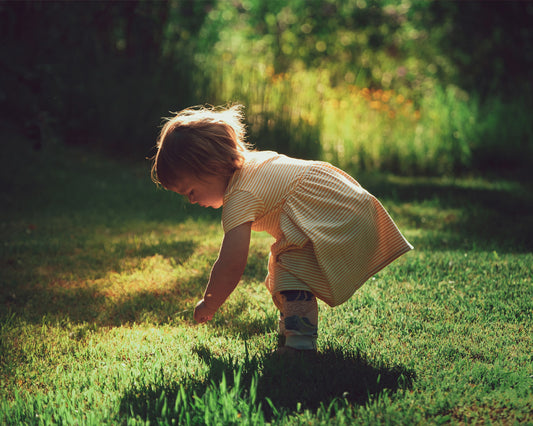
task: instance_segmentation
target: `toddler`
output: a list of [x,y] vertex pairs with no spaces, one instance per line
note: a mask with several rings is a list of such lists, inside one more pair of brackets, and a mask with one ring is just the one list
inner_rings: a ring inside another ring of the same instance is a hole
[[398,257],[412,249],[378,200],[361,187],[352,177],[328,163],[295,159],[270,151],[254,151],[245,141],[242,107],[238,105],[228,108],[189,108],[168,119],[161,131],[152,168],[152,179],[165,188],[175,192],[204,207],[222,208],[223,239],[218,257],[212,269],[205,293],[194,309],[194,319],[200,323],[209,321],[239,283],[247,262],[251,230],[268,232],[276,239],[271,247],[265,284],[280,312],[279,330],[285,341],[279,352],[316,351],[318,316],[317,297],[331,306],[342,304],[369,278]]

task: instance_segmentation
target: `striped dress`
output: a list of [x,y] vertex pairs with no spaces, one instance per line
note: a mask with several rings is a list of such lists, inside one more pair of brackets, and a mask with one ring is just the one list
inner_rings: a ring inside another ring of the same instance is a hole
[[251,221],[253,231],[266,231],[274,237],[275,241],[271,248],[266,285],[272,295],[284,290],[308,290],[331,306],[336,306],[346,301],[366,280],[397,258],[413,248],[405,239],[379,201],[365,190],[349,175],[328,163],[295,159],[270,151],[248,152],[243,168],[234,173],[225,192],[222,216],[222,225],[225,233],[241,224]]

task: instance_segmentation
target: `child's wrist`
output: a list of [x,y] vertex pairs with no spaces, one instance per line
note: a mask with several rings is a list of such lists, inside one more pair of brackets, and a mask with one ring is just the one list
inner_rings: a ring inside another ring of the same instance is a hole
[[213,302],[214,301],[209,298],[204,297],[199,303],[198,305],[202,305],[203,309],[209,314],[211,315],[215,314],[219,307],[214,304]]

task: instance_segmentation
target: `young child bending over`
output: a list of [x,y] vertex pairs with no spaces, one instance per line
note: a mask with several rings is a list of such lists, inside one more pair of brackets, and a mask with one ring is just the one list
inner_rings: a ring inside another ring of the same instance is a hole
[[167,189],[187,197],[189,201],[205,207],[222,208],[222,223],[224,235],[218,258],[213,266],[205,293],[194,310],[194,319],[200,323],[209,321],[239,283],[247,262],[251,230],[268,232],[275,238],[268,261],[268,273],[265,284],[280,312],[279,330],[285,341],[279,352],[291,352],[297,350],[316,350],[318,316],[317,297],[332,307],[346,302],[364,282],[395,259],[412,249],[378,200],[364,189],[349,175],[328,163],[295,159],[270,151],[254,151],[246,144],[241,106],[235,106],[225,109],[192,108],[181,111],[167,121],[161,131],[152,169],[152,179]]

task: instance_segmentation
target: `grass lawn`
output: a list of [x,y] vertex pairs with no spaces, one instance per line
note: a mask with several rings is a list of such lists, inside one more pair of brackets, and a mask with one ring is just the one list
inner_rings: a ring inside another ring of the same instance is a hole
[[220,212],[188,205],[178,196],[155,188],[149,177],[149,165],[118,161],[77,149],[51,148],[33,152],[29,141],[4,129],[2,136],[5,153],[2,171],[0,234],[0,424],[226,424],[533,424],[533,242],[533,184],[506,179],[464,178],[416,178],[352,174],[382,201],[415,249],[372,278],[350,301],[334,309],[320,305],[319,355],[312,359],[279,359],[270,354],[276,347],[277,312],[262,284],[270,242],[268,235],[254,234],[247,269],[240,285],[210,324],[198,326],[192,321],[192,309],[202,293],[221,240]]

